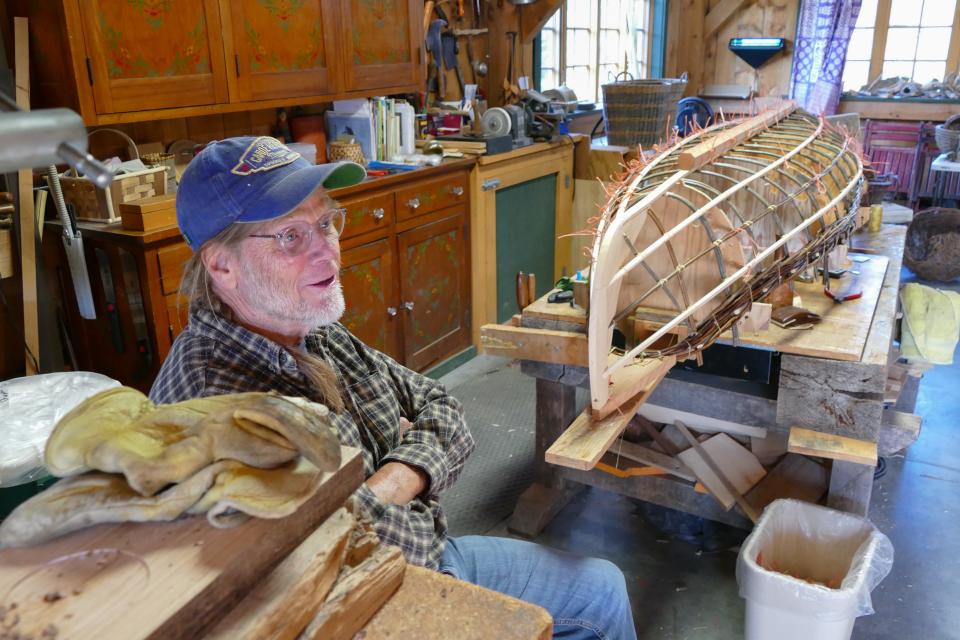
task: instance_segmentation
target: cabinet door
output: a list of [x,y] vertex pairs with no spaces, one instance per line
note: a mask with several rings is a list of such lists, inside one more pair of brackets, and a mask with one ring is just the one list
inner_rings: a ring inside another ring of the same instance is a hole
[[331,94],[336,91],[328,66],[336,22],[328,0],[219,0],[225,29],[225,51],[228,65],[234,78],[230,86],[232,99],[243,101]]
[[400,261],[401,312],[403,316],[405,365],[413,369],[421,370],[470,345],[469,245],[467,234],[468,215],[463,207],[449,210],[452,215],[398,234],[398,248]]
[[367,345],[379,350],[400,361],[402,355],[399,345],[400,332],[398,326],[400,321],[396,305],[396,261],[390,238],[343,250],[341,277],[346,307],[341,323]]
[[84,0],[79,3],[97,113],[110,113],[222,103],[228,100],[219,11],[216,0],[189,1],[185,0]]
[[341,46],[345,79],[344,91],[349,91],[411,86],[419,83],[422,59],[420,25],[424,4],[418,0],[343,0],[340,5],[342,22],[341,37],[345,40]]

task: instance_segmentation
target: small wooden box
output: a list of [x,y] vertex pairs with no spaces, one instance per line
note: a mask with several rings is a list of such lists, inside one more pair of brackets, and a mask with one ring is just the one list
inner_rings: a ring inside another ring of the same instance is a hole
[[119,204],[122,227],[129,230],[146,231],[177,225],[174,194],[165,194],[145,198],[131,202]]
[[119,205],[125,203],[166,193],[166,167],[155,167],[146,170],[115,176],[113,181],[106,191],[98,189],[93,182],[85,178],[70,177],[66,175],[60,175],[60,183],[65,201],[75,207],[76,217],[81,220],[111,223],[116,221],[120,218]]

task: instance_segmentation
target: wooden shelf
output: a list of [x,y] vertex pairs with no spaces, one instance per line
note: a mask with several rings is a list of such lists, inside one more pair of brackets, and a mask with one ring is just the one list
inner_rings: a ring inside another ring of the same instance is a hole
[[960,113],[960,102],[936,101],[938,102],[894,99],[855,100],[841,99],[837,113],[858,113],[861,119],[875,119],[942,122],[953,115]]

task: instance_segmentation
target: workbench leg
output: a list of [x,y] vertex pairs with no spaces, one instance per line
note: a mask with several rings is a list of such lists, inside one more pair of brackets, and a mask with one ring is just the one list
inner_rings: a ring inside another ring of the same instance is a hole
[[832,508],[866,517],[869,507],[874,479],[874,467],[840,460],[833,460],[827,505]]
[[520,497],[508,525],[511,532],[530,538],[537,536],[557,514],[584,486],[565,480],[556,473],[553,466],[545,462],[545,452],[576,418],[575,387],[537,378],[536,383],[536,425],[535,462],[537,466],[534,482]]

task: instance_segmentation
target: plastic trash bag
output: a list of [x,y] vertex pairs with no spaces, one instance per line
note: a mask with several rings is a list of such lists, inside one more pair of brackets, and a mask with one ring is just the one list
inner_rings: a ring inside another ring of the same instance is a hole
[[[765,633],[755,637],[785,637],[777,631],[782,623],[798,633],[797,620],[809,621],[806,638],[848,637],[856,617],[872,614],[871,591],[885,578],[892,568],[894,553],[890,540],[863,517],[796,500],[777,500],[767,507],[739,554],[736,571],[741,597],[747,600],[748,638],[751,619],[765,627]],[[751,616],[750,606],[763,611],[758,615]],[[832,635],[826,631],[841,628],[841,634]]]
[[89,372],[64,372],[18,378],[0,382],[0,487],[10,487],[29,482],[47,474],[43,466],[44,447],[54,427],[63,416],[85,399],[108,388],[120,386],[119,382],[101,374]]

